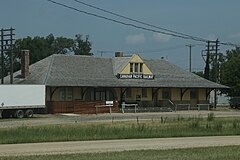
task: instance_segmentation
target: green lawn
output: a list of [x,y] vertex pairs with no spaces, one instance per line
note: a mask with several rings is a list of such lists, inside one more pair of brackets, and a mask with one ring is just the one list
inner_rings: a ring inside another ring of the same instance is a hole
[[4,128],[0,129],[0,144],[15,143],[31,143],[36,142],[71,141],[92,140],[113,139],[152,138],[175,137],[207,136],[230,135],[240,135],[240,117],[230,118],[215,118],[210,115],[208,118],[195,117],[189,118],[185,118],[179,117],[176,119],[172,119],[162,118],[159,120],[153,120],[125,121],[105,122],[77,123],[61,125],[30,126],[29,127],[25,126],[12,128]]
[[183,149],[161,150],[151,150],[131,151],[117,152],[103,153],[81,154],[50,155],[38,156],[27,156],[7,157],[0,157],[1,160],[16,160],[14,159],[23,160],[27,159],[30,160],[40,160],[44,159],[51,160],[238,160],[240,157],[240,146],[227,146],[225,147],[213,147],[205,148]]

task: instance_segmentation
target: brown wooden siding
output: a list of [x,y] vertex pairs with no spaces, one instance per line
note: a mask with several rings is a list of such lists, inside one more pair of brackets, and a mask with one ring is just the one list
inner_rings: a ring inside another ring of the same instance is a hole
[[[105,101],[52,101],[50,102],[51,101],[47,102],[48,113],[54,114],[57,113],[69,113],[86,114],[96,114],[96,105],[104,105],[105,103]],[[109,113],[109,107],[100,107],[102,108],[98,108],[98,113]],[[118,112],[119,108],[118,107],[118,103],[114,102],[114,106],[112,108],[112,112]]]

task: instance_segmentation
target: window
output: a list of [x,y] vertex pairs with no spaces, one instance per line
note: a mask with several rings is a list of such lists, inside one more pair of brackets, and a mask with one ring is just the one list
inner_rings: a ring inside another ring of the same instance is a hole
[[169,99],[170,101],[171,97],[171,90],[169,89],[163,89],[162,94],[162,99]]
[[143,71],[143,63],[130,63],[130,73],[142,73]]
[[91,88],[93,89],[89,89],[86,93],[85,98],[85,100],[89,100],[94,101],[94,100],[99,101],[112,100],[116,99],[114,97],[114,91],[112,89],[98,88]]
[[135,67],[134,72],[138,72],[139,70],[138,71],[139,63],[135,63]]
[[147,88],[142,88],[142,96],[143,98],[147,98]]
[[140,63],[140,72],[143,72],[143,63]]
[[133,63],[130,63],[130,73],[134,72],[133,71]]
[[192,89],[190,92],[190,99],[197,99],[197,90],[196,89]]
[[60,100],[64,101],[65,99],[65,88],[60,88],[59,95]]
[[106,100],[105,97],[105,91],[97,91],[95,92],[96,98],[95,100],[99,101],[99,100],[103,101]]
[[73,88],[68,87],[67,90],[67,95],[66,93],[67,99],[68,100],[73,100]]
[[127,98],[131,98],[132,97],[131,88],[128,88],[126,91],[126,96]]

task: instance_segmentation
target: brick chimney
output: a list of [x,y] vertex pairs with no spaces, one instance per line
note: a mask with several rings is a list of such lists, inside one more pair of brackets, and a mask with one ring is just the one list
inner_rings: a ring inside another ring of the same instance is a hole
[[21,50],[21,74],[23,78],[25,78],[29,76],[29,50]]
[[123,52],[115,52],[115,57],[123,57]]

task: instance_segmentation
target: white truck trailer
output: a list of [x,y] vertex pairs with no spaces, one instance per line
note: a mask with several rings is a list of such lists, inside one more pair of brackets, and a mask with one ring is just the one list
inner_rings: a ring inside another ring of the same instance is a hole
[[13,117],[19,118],[28,117],[33,117],[34,110],[42,108],[45,108],[45,93],[46,95],[45,89],[45,85],[17,85],[13,84],[15,85],[0,85],[0,113],[2,118]]

